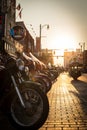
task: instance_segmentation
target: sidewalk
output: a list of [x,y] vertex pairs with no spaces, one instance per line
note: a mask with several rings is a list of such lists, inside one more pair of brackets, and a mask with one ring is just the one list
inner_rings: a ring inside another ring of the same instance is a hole
[[52,87],[52,88],[48,94],[49,101],[50,107],[49,115],[46,122],[45,123],[39,130],[87,130],[87,83],[86,83],[80,80],[82,79],[80,78],[84,77],[84,75],[81,75],[83,76],[79,78],[81,79],[77,81],[73,81],[68,75],[64,74],[59,76],[57,82],[54,83]]

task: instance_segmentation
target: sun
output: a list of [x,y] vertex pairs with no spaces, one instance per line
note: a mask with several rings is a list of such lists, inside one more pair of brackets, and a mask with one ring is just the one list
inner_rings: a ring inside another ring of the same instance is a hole
[[48,48],[54,49],[55,51],[55,53],[54,64],[59,65],[65,66],[64,65],[64,56],[63,58],[64,54],[65,49],[66,50],[70,51],[74,50],[75,52],[76,48],[76,40],[73,34],[72,36],[70,33],[65,33],[67,32],[59,34],[57,32],[57,35],[54,34],[51,38],[50,36],[50,40]]
[[65,35],[62,34],[60,35],[59,36],[55,38],[54,42],[56,46],[57,47],[61,49],[65,49],[74,48],[72,49],[76,48],[76,47],[73,40],[72,36],[71,36],[64,34]]
[[75,51],[76,47],[76,40],[74,36],[72,34],[68,33],[64,32],[66,33],[57,34],[59,33],[57,33],[50,37],[49,41],[48,48],[57,49],[74,49]]

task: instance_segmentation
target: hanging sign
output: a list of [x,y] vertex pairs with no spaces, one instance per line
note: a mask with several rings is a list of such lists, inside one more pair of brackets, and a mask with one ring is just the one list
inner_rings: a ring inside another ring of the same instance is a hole
[[20,41],[21,40],[26,36],[26,32],[24,28],[22,26],[16,25],[18,26],[14,26],[14,27],[10,29],[10,34],[14,40]]

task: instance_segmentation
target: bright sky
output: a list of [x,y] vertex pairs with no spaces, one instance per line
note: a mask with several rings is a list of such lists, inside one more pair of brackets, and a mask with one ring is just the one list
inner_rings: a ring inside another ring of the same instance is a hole
[[[48,31],[45,25],[42,29],[42,36],[46,36],[44,37],[42,37],[42,48],[57,49],[64,48],[80,48],[79,43],[83,44],[83,42],[87,43],[87,0],[17,0],[17,4],[19,3],[21,4],[21,8],[23,8],[22,13],[22,18],[17,17],[17,21],[24,21],[24,22],[26,25],[28,30],[31,31],[32,34],[35,39],[35,32],[37,37],[38,35],[39,37],[39,25],[49,24],[50,27]],[[32,26],[29,25],[32,24]],[[18,10],[17,13],[18,15]]]

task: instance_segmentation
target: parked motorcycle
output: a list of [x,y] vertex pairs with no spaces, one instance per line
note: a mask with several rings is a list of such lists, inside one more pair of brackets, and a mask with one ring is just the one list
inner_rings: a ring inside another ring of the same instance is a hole
[[[40,83],[41,84],[41,88],[44,93],[47,93],[51,88],[52,84],[51,80],[48,76],[48,75],[40,71],[44,69],[42,67],[44,64],[39,60],[31,53],[30,54],[31,57],[30,57],[23,52],[24,61],[27,62],[24,64],[27,64],[27,67],[28,65],[30,72],[31,70],[31,75],[33,75],[33,78],[30,79],[32,79],[36,82]],[[32,74],[33,73],[34,71],[34,74]]]
[[18,66],[21,68],[20,70],[19,70],[16,63],[16,59],[12,56],[11,56],[7,53],[3,54],[0,54],[0,108],[3,112],[8,118],[10,122],[16,129],[29,130],[34,130],[38,129],[43,125],[46,120],[48,116],[49,110],[49,104],[48,99],[46,95],[40,88],[40,84],[36,82],[30,81],[25,81],[23,75],[21,74],[21,70],[23,69],[23,65]]

